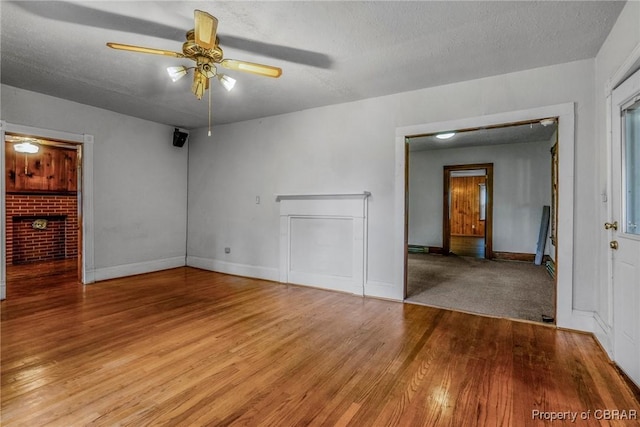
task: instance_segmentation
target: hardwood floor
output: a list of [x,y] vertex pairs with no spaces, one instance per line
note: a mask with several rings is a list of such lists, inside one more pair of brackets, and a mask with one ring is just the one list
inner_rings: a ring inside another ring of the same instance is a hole
[[640,421],[596,420],[595,410],[640,410],[640,404],[591,336],[548,327],[407,304],[218,274],[187,267],[103,282],[84,287],[66,286],[52,287],[39,295],[18,296],[1,302],[1,348],[2,426],[155,425],[187,426],[198,425],[473,426],[517,426],[564,425],[531,417],[538,411],[543,414],[590,411],[590,418],[574,425],[632,426]]
[[467,256],[477,258],[484,258],[485,254],[484,241],[485,243],[484,237],[466,236],[456,236],[452,235],[450,238],[450,251],[455,254],[461,256]]
[[68,258],[66,259],[15,265],[7,265],[6,275],[7,285],[7,298],[11,299],[31,295],[41,295],[53,288],[66,287],[76,288],[79,286],[78,273],[78,258]]

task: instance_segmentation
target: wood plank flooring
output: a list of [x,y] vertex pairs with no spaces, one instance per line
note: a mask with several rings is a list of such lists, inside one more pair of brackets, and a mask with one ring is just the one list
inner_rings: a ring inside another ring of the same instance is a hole
[[79,286],[78,271],[78,258],[68,258],[66,259],[56,260],[33,263],[13,265],[7,265],[6,278],[8,284],[7,289],[7,298],[12,299],[18,297],[22,297],[32,295],[40,295],[54,288],[67,287],[77,288]]
[[17,297],[1,302],[1,381],[3,426],[109,426],[272,425],[387,426],[514,426],[569,425],[531,417],[535,410],[547,414],[590,411],[590,418],[571,425],[632,426],[640,421],[605,420],[594,417],[595,410],[640,410],[640,404],[591,336],[552,328],[426,307],[224,275],[186,267],[83,286],[52,287],[45,292]]
[[450,238],[450,252],[459,256],[467,256],[477,258],[485,258],[485,250],[484,245],[485,241],[484,237],[468,236],[456,236],[452,235]]

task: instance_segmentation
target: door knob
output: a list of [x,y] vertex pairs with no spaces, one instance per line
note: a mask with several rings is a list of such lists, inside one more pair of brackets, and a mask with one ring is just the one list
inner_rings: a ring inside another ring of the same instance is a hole
[[616,250],[618,249],[618,242],[614,240],[610,242],[610,248]]
[[617,221],[612,222],[614,223],[605,222],[604,227],[607,230],[611,229],[616,230],[618,229],[618,225]]

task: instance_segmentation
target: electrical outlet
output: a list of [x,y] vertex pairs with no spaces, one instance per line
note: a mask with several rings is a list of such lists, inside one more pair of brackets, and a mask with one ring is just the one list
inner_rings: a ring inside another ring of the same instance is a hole
[[231,248],[229,247],[225,247],[225,254],[230,254],[231,250]]

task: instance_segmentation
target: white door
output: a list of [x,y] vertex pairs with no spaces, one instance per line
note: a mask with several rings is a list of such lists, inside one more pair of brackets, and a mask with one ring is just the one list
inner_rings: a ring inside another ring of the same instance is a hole
[[612,189],[611,199],[613,216],[605,226],[610,230],[613,273],[613,323],[614,359],[617,364],[634,382],[640,386],[640,70],[612,92],[612,149],[611,153]]

